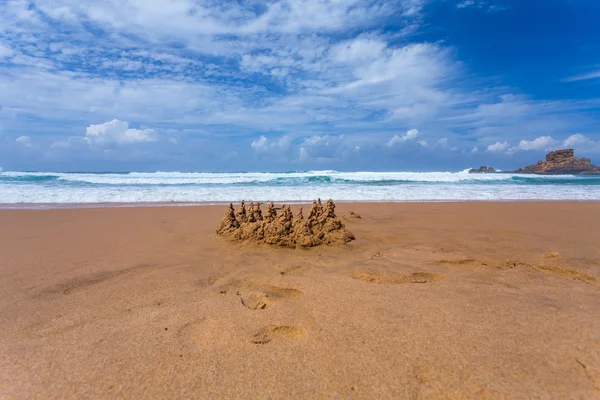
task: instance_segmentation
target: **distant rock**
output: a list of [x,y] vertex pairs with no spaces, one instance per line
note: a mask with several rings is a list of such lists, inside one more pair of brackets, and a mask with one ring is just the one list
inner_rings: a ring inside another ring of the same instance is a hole
[[553,175],[566,174],[582,175],[589,174],[600,174],[600,167],[591,164],[590,159],[584,158],[578,158],[574,156],[574,149],[564,149],[551,152],[546,155],[546,161],[544,162],[540,160],[537,164],[521,168],[515,171],[516,173],[529,174]]
[[471,174],[493,173],[497,172],[496,171],[493,167],[482,166],[478,169],[470,169],[469,172]]

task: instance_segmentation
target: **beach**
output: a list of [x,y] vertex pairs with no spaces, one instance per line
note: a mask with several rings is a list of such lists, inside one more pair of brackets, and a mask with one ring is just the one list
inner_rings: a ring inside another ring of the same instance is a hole
[[292,249],[227,241],[214,233],[227,208],[223,205],[203,206],[0,210],[0,325],[0,398],[294,398],[519,399],[528,398],[585,399],[600,398],[600,228],[600,202],[380,203],[337,203],[336,213],[357,239],[347,245]]

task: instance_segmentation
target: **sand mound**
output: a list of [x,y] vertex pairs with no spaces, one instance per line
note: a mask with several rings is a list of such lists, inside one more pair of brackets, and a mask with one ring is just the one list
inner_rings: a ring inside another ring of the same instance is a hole
[[290,207],[285,205],[277,212],[272,201],[266,208],[264,216],[260,207],[260,203],[251,203],[247,210],[243,200],[237,213],[231,203],[228,208],[225,216],[216,232],[221,236],[240,241],[251,241],[293,248],[297,246],[306,247],[311,247],[323,244],[343,244],[355,239],[354,235],[346,229],[341,221],[335,214],[335,204],[329,199],[324,207],[320,200],[314,201],[307,218],[304,217],[302,206],[295,218]]

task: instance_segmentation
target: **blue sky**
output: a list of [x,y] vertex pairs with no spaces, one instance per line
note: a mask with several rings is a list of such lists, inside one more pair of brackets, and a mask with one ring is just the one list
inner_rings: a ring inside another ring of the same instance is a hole
[[0,166],[7,170],[94,171],[142,171],[278,171],[324,169],[349,170],[457,170],[484,164],[507,169],[537,162],[548,150],[571,146],[600,165],[600,2],[593,0],[449,0],[243,1],[231,2],[188,0],[0,0]]

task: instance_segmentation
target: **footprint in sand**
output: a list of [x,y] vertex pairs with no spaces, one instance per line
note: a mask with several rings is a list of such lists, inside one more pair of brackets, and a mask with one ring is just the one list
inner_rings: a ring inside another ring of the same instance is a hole
[[274,302],[274,300],[270,298],[267,294],[258,292],[252,292],[246,295],[241,295],[241,301],[244,306],[252,310],[256,310],[269,308]]
[[542,256],[542,264],[526,263],[511,260],[506,262],[505,265],[509,268],[514,268],[518,266],[523,267],[531,268],[544,273],[557,277],[581,281],[582,282],[596,286],[600,286],[600,280],[592,276],[586,274],[575,269],[563,266],[566,261],[564,259],[560,254],[554,251],[550,251]]
[[299,290],[291,288],[285,288],[267,285],[260,288],[260,291],[253,291],[246,294],[242,293],[241,296],[241,301],[244,306],[250,309],[255,310],[266,309],[273,305],[277,299],[281,299],[298,297],[304,294]]
[[396,284],[419,283],[426,283],[438,280],[444,279],[443,275],[424,272],[416,272],[403,275],[374,271],[357,271],[351,275],[355,279],[370,283],[379,284]]
[[280,326],[272,325],[271,326],[263,327],[252,337],[251,342],[257,344],[266,344],[274,340],[285,340],[289,341],[298,340],[308,335],[306,329],[294,326],[288,326],[284,325]]

